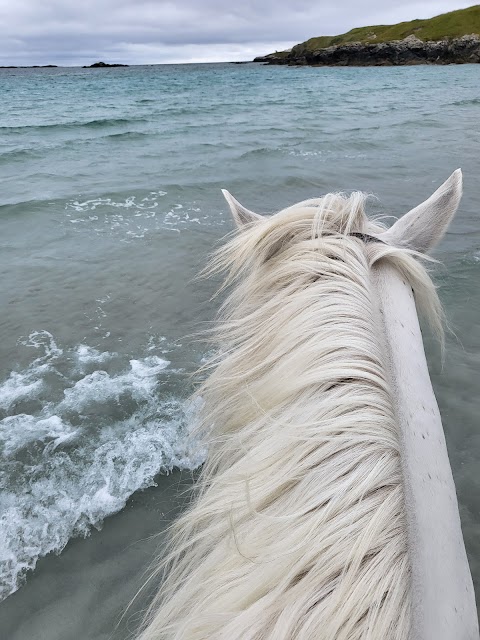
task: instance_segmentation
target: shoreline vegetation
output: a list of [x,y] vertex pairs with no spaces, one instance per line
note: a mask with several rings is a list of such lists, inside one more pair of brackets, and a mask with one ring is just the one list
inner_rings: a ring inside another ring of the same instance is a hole
[[399,65],[480,63],[480,4],[465,9],[457,10],[424,20],[416,20],[390,25],[379,25],[356,28],[341,35],[315,37],[296,45],[291,49],[257,57],[253,61],[274,65],[306,66],[392,66]]

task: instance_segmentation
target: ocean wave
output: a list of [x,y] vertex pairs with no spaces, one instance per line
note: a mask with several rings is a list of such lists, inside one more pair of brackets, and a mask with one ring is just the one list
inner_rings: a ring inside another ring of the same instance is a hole
[[476,97],[477,98],[466,99],[455,101],[449,104],[452,106],[460,106],[479,105],[480,103],[480,98]]
[[12,162],[20,161],[24,161],[25,159],[36,158],[42,157],[43,154],[36,148],[25,148],[21,149],[13,149],[6,151],[0,153],[0,164],[8,164]]
[[89,136],[65,139],[53,144],[51,137],[48,143],[37,144],[31,147],[16,148],[0,151],[0,165],[8,165],[14,162],[20,162],[39,159],[46,161],[47,154],[54,153],[60,153],[64,150],[70,149],[73,142],[78,150],[79,147],[85,148],[90,145],[101,144],[111,142],[133,142],[137,140],[150,139],[156,135],[156,132],[140,131],[122,131],[114,133],[98,132],[93,133]]
[[0,130],[6,132],[19,132],[35,130],[57,130],[77,128],[95,129],[105,127],[110,127],[122,125],[130,125],[133,123],[144,123],[149,121],[147,119],[140,117],[133,118],[100,118],[87,121],[79,121],[61,122],[31,125],[7,126],[0,126]]
[[259,148],[252,149],[242,153],[239,157],[243,160],[253,158],[259,158],[268,157],[273,155],[277,155],[282,152],[282,149],[278,147],[257,147]]
[[131,131],[127,131],[125,132],[114,133],[103,136],[95,138],[95,140],[102,139],[107,139],[115,141],[124,140],[129,140],[129,141],[142,139],[143,138],[151,138],[153,134],[149,132]]
[[34,569],[38,558],[52,552],[60,553],[71,537],[88,534],[92,527],[99,528],[106,517],[120,510],[134,491],[153,485],[159,472],[170,472],[173,468],[194,469],[202,462],[205,453],[200,445],[193,445],[188,437],[196,409],[181,398],[162,395],[162,387],[169,377],[179,374],[164,357],[165,341],[159,356],[154,354],[155,344],[148,345],[148,355],[126,360],[116,353],[101,351],[84,343],[68,349],[58,347],[52,335],[44,330],[32,334],[20,344],[42,351],[24,370],[12,373],[0,386],[0,406],[4,417],[0,421],[0,448],[1,452],[0,482],[5,489],[0,496],[0,599],[5,598],[22,584],[28,571]]

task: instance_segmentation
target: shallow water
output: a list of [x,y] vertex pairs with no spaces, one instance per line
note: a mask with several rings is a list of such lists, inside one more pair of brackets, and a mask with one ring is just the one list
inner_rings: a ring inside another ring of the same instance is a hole
[[[428,196],[456,167],[463,167],[465,193],[458,215],[437,254],[444,264],[436,276],[451,328],[443,371],[435,345],[427,339],[434,385],[440,405],[459,497],[466,542],[475,579],[480,579],[479,409],[480,297],[479,144],[480,66],[318,69],[219,64],[92,69],[0,70],[0,89],[4,98],[0,127],[0,223],[1,331],[0,390],[0,481],[5,488],[0,497],[0,591],[4,597],[21,586],[40,556],[63,549],[68,540],[100,526],[104,518],[122,509],[133,492],[152,485],[159,471],[196,468],[204,452],[185,447],[185,439],[195,409],[184,404],[192,388],[190,376],[205,355],[205,346],[189,337],[214,315],[215,305],[209,301],[215,283],[194,281],[208,254],[232,227],[219,188],[226,187],[249,207],[267,213],[296,201],[337,189],[361,189],[378,195],[371,211],[398,216]],[[8,615],[8,599],[0,612]]]

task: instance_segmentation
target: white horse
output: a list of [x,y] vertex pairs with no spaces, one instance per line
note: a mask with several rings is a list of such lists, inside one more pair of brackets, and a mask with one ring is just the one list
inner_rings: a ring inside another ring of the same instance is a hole
[[228,192],[224,192],[239,231],[215,256],[209,272],[224,270],[231,293],[222,307],[215,335],[218,352],[212,372],[198,391],[204,402],[200,431],[208,440],[208,456],[190,506],[174,526],[169,555],[162,564],[167,576],[149,610],[140,640],[477,640],[478,634],[473,589],[460,527],[457,502],[440,418],[428,373],[415,303],[421,308],[437,333],[442,338],[442,312],[435,289],[424,267],[424,254],[442,238],[461,198],[461,170],[457,170],[430,198],[402,217],[388,230],[364,215],[364,194],[331,194],[291,206],[268,218],[245,209]]

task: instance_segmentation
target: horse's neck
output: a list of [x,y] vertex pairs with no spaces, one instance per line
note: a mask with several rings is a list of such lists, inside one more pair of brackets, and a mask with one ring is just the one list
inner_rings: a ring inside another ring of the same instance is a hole
[[400,433],[402,464],[403,468],[412,569],[412,640],[469,640],[478,638],[474,593],[460,526],[457,500],[440,415],[429,377],[415,305],[411,289],[391,266],[383,265],[374,268],[373,281],[378,297],[380,310],[379,321],[382,326]]

